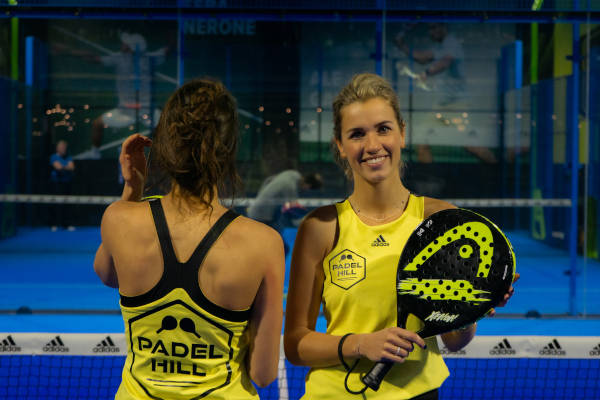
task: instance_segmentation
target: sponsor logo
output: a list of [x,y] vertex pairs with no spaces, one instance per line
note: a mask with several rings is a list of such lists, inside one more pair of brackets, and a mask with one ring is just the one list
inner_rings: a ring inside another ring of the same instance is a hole
[[589,353],[590,356],[600,356],[600,344],[599,344],[593,348]]
[[17,345],[11,335],[8,335],[7,337],[0,342],[0,352],[19,352],[21,351],[21,347]]
[[540,356],[541,355],[566,356],[566,353],[562,348],[557,340],[558,339],[553,339],[552,341],[541,350],[539,352]]
[[388,246],[390,245],[389,242],[386,241],[382,235],[380,235],[372,242],[371,246],[374,247]]
[[443,355],[466,355],[466,351],[463,349],[459,350],[455,352],[451,352],[445,345],[441,350],[440,348],[440,354]]
[[[151,398],[164,398],[165,387],[169,386],[175,391],[183,385],[194,386],[196,390],[193,398],[205,397],[215,390],[228,384],[231,380],[231,361],[234,356],[234,351],[231,345],[234,333],[219,323],[204,315],[191,306],[178,299],[127,320],[132,356],[126,366],[131,372],[132,377]],[[191,400],[191,395],[181,393],[175,397],[184,400]],[[107,347],[101,342],[97,348],[110,348],[107,338]],[[174,398],[175,392],[171,392],[170,398]]]
[[459,317],[459,314],[452,314],[444,313],[437,311],[433,311],[430,315],[425,318],[425,321],[437,321],[449,323],[454,321],[455,319]]
[[104,339],[94,347],[92,351],[95,353],[118,353],[120,352],[120,348],[115,345],[110,336],[108,336]]
[[69,352],[69,348],[65,346],[65,345],[59,335],[58,334],[55,338],[50,341],[44,346],[42,350],[45,352],[59,352],[61,353],[65,352]]
[[502,341],[495,346],[489,352],[490,355],[512,355],[516,354],[516,352],[512,347],[509,342],[505,337]]
[[347,290],[359,282],[365,279],[366,275],[366,259],[358,254],[348,249],[345,249],[329,259],[329,269],[331,277],[331,282],[335,285]]

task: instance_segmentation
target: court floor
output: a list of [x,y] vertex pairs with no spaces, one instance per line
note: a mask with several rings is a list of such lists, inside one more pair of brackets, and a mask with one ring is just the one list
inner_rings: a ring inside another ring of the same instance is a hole
[[[51,232],[48,228],[29,229],[21,228],[15,237],[0,242],[0,331],[11,332],[123,332],[123,324],[119,312],[117,291],[103,286],[95,274],[92,267],[95,252],[100,241],[99,227],[84,227],[72,232],[66,231]],[[487,318],[480,322],[479,333],[494,335],[508,334],[555,335],[599,335],[600,328],[600,262],[588,260],[584,270],[583,260],[579,260],[580,272],[577,276],[578,295],[576,301],[578,311],[590,315],[586,319],[566,316],[569,310],[569,292],[570,276],[564,273],[569,269],[569,258],[565,251],[547,246],[532,239],[524,232],[509,232],[508,236],[512,243],[517,257],[517,271],[521,273],[521,278],[516,285],[516,294],[506,307],[498,310],[500,314],[494,318]],[[285,229],[284,239],[292,249],[296,229]],[[543,318],[525,318],[525,314],[536,310]],[[286,260],[286,292],[290,260],[289,254]],[[324,330],[325,324],[321,317],[318,326],[318,330]],[[14,312],[20,309],[26,313],[20,315]]]

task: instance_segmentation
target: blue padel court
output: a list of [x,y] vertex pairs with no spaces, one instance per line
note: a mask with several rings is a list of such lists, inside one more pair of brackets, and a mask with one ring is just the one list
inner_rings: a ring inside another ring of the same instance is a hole
[[[21,228],[17,236],[0,241],[0,289],[1,330],[10,332],[123,332],[123,325],[119,312],[119,297],[117,291],[103,285],[93,271],[94,256],[101,239],[99,229],[94,227],[83,228],[72,231],[60,230],[52,233],[48,228],[32,229]],[[570,275],[568,253],[531,239],[526,232],[509,232],[508,236],[514,248],[517,261],[517,271],[522,275],[516,286],[516,293],[507,306],[498,310],[498,317],[481,320],[479,334],[524,334],[599,335],[600,329],[600,286],[593,283],[600,282],[600,263],[594,260],[580,261],[577,283],[582,282],[577,291],[577,308],[592,317],[583,319],[568,316]],[[284,231],[284,238],[289,247],[293,248],[296,229],[289,228]],[[286,258],[286,293],[289,273],[290,257],[289,253]],[[319,328],[324,330],[324,321],[320,321]],[[543,318],[527,318],[538,315]]]

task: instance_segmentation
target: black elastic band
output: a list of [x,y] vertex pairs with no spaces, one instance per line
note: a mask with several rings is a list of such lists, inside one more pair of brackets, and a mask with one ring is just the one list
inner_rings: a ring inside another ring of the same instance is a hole
[[344,359],[343,354],[342,347],[343,349],[343,344],[348,337],[354,334],[352,333],[348,333],[344,335],[343,335],[340,340],[338,344],[338,357],[347,372],[351,369],[350,368]]
[[343,335],[340,340],[338,344],[338,357],[347,372],[344,382],[345,388],[349,393],[354,394],[362,394],[367,388],[366,384],[360,391],[355,391],[350,389],[348,385],[348,380],[351,373],[360,361],[360,358],[356,359],[352,365],[353,366],[349,366],[345,361],[343,355],[343,344],[348,337],[354,333],[348,333]]

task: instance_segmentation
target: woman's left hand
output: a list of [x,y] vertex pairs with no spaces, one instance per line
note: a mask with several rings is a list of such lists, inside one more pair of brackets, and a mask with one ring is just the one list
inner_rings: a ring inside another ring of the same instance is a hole
[[[123,196],[125,200],[140,200],[128,197],[131,195],[134,197],[141,197],[147,172],[146,159],[144,148],[152,146],[152,140],[139,134],[133,134],[126,139],[123,143],[119,160],[121,167],[121,171],[125,184],[124,195],[126,191],[129,192],[127,196]],[[125,190],[128,186],[130,190]]]
[[[511,285],[508,291],[504,296],[503,300],[496,306],[498,307],[504,307],[507,303],[514,293],[514,288],[512,284]],[[520,274],[515,272],[515,276],[512,283],[514,284],[520,278]],[[488,316],[494,316],[496,313],[494,308],[493,308],[489,311]]]

